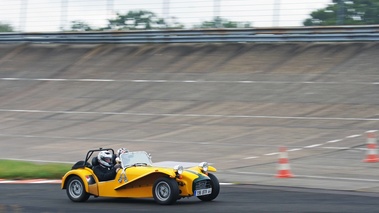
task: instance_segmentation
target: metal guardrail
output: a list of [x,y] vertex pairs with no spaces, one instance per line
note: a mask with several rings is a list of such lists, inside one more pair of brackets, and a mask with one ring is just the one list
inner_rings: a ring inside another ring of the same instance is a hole
[[93,43],[184,43],[227,42],[326,42],[379,41],[379,25],[366,25],[362,26],[346,26],[324,27],[299,27],[277,28],[260,28],[238,29],[218,29],[196,30],[174,30],[144,31],[88,32],[70,32],[48,33],[0,33],[0,43]]

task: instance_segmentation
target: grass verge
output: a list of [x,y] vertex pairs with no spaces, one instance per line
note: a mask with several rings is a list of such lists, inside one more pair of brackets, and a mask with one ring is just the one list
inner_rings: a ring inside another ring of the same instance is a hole
[[49,163],[17,161],[11,160],[0,160],[0,179],[19,179],[17,180],[28,179],[40,178],[47,179],[61,179],[65,173],[71,169],[72,164]]

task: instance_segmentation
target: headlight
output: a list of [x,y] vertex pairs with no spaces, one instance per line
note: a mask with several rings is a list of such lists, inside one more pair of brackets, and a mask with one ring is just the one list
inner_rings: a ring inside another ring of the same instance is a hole
[[181,175],[182,174],[184,169],[183,170],[183,166],[179,165],[175,165],[177,166],[174,166],[174,169],[177,174]]
[[202,171],[202,172],[206,173],[208,170],[208,163],[207,162],[203,162],[199,164],[199,166]]

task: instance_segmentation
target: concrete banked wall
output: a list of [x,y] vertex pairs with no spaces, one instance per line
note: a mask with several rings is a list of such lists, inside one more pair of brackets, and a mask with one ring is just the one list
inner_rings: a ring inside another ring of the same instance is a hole
[[[46,158],[60,158],[64,161],[68,156],[75,157],[82,156],[83,149],[75,153],[70,146],[75,146],[78,142],[87,143],[80,137],[105,138],[104,140],[90,141],[92,147],[103,146],[104,141],[116,143],[120,147],[124,141],[138,141],[127,146],[131,149],[152,149],[164,151],[166,147],[153,141],[163,141],[222,142],[224,138],[241,136],[235,143],[245,143],[246,139],[243,135],[253,134],[257,142],[275,145],[279,140],[295,144],[304,136],[297,135],[305,130],[298,128],[314,127],[314,123],[296,120],[283,120],[279,125],[286,128],[282,134],[272,137],[273,128],[265,130],[267,126],[277,127],[278,120],[249,117],[254,115],[348,117],[370,117],[377,112],[377,88],[373,86],[357,86],[351,91],[342,84],[325,88],[321,85],[309,86],[305,82],[365,82],[377,79],[378,73],[379,43],[238,43],[234,44],[181,44],[125,45],[106,44],[102,45],[8,44],[0,44],[0,107],[3,118],[0,122],[1,134],[33,135],[44,138],[50,143],[64,136],[68,138],[65,143],[48,146],[47,150],[53,147],[62,151],[57,155],[46,154]],[[3,140],[8,150],[19,150],[25,141],[34,146],[42,144],[39,139],[10,137]],[[327,128],[333,129],[341,124],[338,120],[322,123],[314,129]],[[201,116],[195,117],[180,115],[246,115],[246,118]],[[32,113],[19,114],[10,110],[46,110],[45,114]],[[3,157],[17,157],[17,152],[6,152],[4,148],[1,153]],[[55,114],[62,111],[96,112],[92,114],[79,113],[75,114]],[[246,84],[242,81],[275,82],[272,84]],[[124,112],[132,114],[105,115],[97,112]],[[192,155],[197,154],[201,157],[208,154],[194,149]],[[373,127],[367,124],[360,124],[360,129],[369,129]],[[173,152],[171,157],[175,158],[182,157],[180,153]],[[77,81],[57,81],[57,79],[77,79]],[[230,153],[230,147],[218,151]],[[151,142],[144,145],[137,142],[143,140]],[[83,81],[83,79],[101,79],[97,81]],[[154,154],[159,160],[166,156]],[[227,139],[224,143],[233,143],[233,139]],[[159,80],[172,81],[169,83],[159,83]],[[217,162],[220,157],[216,156],[211,161]],[[42,159],[31,154],[30,158]],[[189,83],[202,81],[207,83]],[[223,161],[224,167],[229,165]],[[105,79],[113,82],[101,81]],[[315,135],[315,131],[308,134]]]
[[[370,75],[379,73],[376,63],[379,58],[379,43],[259,43],[255,44],[194,44],[118,45],[107,44],[103,45],[62,45],[46,44],[0,45],[0,78],[40,78],[63,79],[104,79],[133,80],[137,79],[148,80],[229,80],[233,81],[244,80],[284,80],[293,79],[305,81],[332,81],[336,79],[370,79]],[[46,92],[43,84],[33,84],[32,88],[27,86],[22,88],[13,88],[20,93],[7,93],[13,90],[6,84],[2,84],[1,92],[4,105],[4,96],[7,101],[18,97],[30,96],[31,91],[42,95]],[[102,84],[96,84],[91,86],[91,90],[104,89]],[[142,86],[136,92],[146,92]],[[127,96],[116,96],[120,98],[127,98]],[[105,94],[113,97],[114,93]],[[70,88],[66,88],[66,91],[72,92]],[[76,87],[71,89],[76,92]]]
[[285,73],[291,74],[304,73],[315,74],[330,73],[342,73],[359,71],[368,74],[378,69],[371,66],[372,61],[378,60],[379,50],[379,43],[282,43],[258,44],[189,44],[125,45],[58,45],[50,44],[10,45],[0,45],[0,55],[1,77],[45,77],[66,78],[99,77],[103,78],[110,77],[118,78],[128,73],[189,73],[198,74],[221,73],[251,74],[260,73],[264,74]]

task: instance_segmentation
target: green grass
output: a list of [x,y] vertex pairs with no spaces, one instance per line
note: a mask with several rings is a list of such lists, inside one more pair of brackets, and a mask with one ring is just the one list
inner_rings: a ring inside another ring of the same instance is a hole
[[0,179],[28,179],[32,178],[55,179],[61,179],[65,173],[71,169],[72,164],[48,163],[41,163],[29,162],[9,160],[0,160]]

